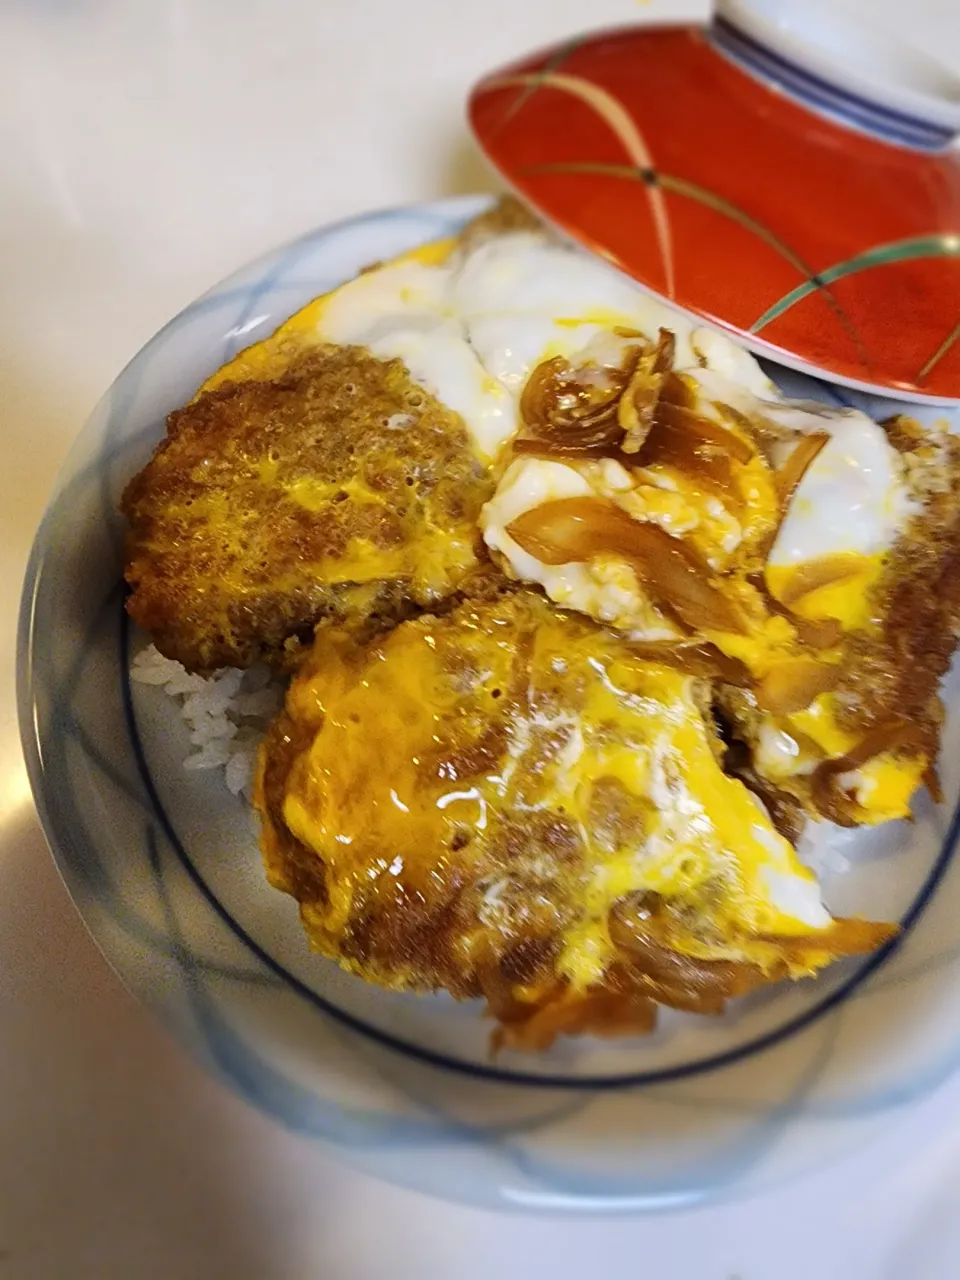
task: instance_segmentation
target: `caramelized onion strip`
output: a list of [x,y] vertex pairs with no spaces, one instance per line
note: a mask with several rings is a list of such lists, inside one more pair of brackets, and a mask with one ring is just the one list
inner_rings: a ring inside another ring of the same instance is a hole
[[790,608],[815,591],[854,576],[862,570],[863,558],[857,554],[847,553],[835,553],[810,560],[797,567],[778,597],[783,605]]
[[781,508],[781,521],[797,489],[809,467],[831,438],[828,432],[815,432],[803,437],[780,468],[775,472],[775,481]]
[[776,945],[785,959],[803,963],[805,954],[814,949],[828,953],[833,958],[870,953],[899,933],[899,924],[867,920],[854,917],[840,917],[835,919],[824,930],[806,935],[759,934],[758,938]]
[[549,566],[586,561],[597,555],[614,554],[629,562],[657,602],[664,604],[690,628],[745,633],[749,630],[740,608],[723,593],[716,578],[686,547],[655,524],[634,520],[615,504],[603,499],[586,497],[554,500],[525,512],[508,526],[506,532],[526,551]]
[[545,457],[593,459],[618,456],[622,431],[615,418],[610,422],[585,423],[533,437],[524,437],[514,440],[512,447],[514,453]]
[[[836,918],[824,929],[800,935],[756,934],[757,940],[775,946],[780,954],[780,962],[770,973],[747,961],[705,960],[679,953],[670,946],[669,935],[657,920],[645,919],[628,898],[613,908],[609,920],[611,940],[629,957],[631,966],[641,970],[654,986],[665,992],[678,989],[693,1001],[723,1000],[744,994],[768,982],[784,977],[792,964],[806,965],[810,951],[822,952],[834,958],[873,951],[897,932],[897,925],[850,918]],[[674,1004],[674,999],[665,998],[664,1003]]]
[[661,389],[660,401],[664,403],[668,403],[690,409],[695,409],[698,398],[698,390],[695,384],[676,371],[672,371],[665,376]]
[[888,752],[922,745],[921,731],[916,725],[908,721],[891,721],[874,727],[848,752],[842,756],[822,761],[812,775],[811,780],[814,794],[822,808],[829,809],[837,798],[832,785],[837,776],[860,768],[875,757]]
[[765,555],[769,553],[776,541],[786,517],[790,503],[808,468],[830,438],[827,433],[817,432],[804,437],[796,446],[786,461],[774,474],[774,479],[779,506],[778,516],[774,527],[769,533],[765,541]]
[[621,993],[599,989],[588,989],[582,996],[567,992],[549,1003],[531,1006],[526,1017],[501,1023],[492,1033],[491,1044],[494,1054],[505,1048],[529,1052],[545,1052],[559,1035],[593,1034],[608,1037],[645,1034],[653,1030],[656,1023],[656,1006],[651,998],[640,992]]
[[631,646],[632,654],[643,661],[671,667],[688,674],[710,678],[717,677],[736,687],[749,687],[752,683],[752,676],[746,665],[736,658],[732,658],[710,643],[681,641],[673,644],[669,642],[634,642]]
[[839,644],[843,636],[842,624],[836,619],[809,620],[790,613],[789,617],[797,632],[799,640],[805,645],[816,650],[824,650],[832,648]]
[[843,637],[843,628],[839,621],[831,618],[814,620],[803,618],[793,613],[772,595],[762,574],[750,575],[749,581],[763,596],[765,605],[772,613],[788,619],[795,629],[800,642],[810,648],[818,650],[830,649],[839,644]]
[[922,776],[922,780],[931,798],[935,804],[942,804],[944,796],[938,770],[935,764],[930,763],[926,768]]
[[755,448],[738,434],[685,406],[663,401],[657,407],[657,423],[672,428],[688,437],[692,446],[704,446],[721,451],[741,464],[749,463],[756,454]]
[[840,668],[835,664],[830,664],[811,657],[804,656],[781,660],[763,677],[756,691],[757,702],[761,709],[773,715],[785,715],[805,709],[820,694],[831,691],[836,687],[840,674]]
[[720,450],[704,446],[695,445],[683,434],[661,424],[649,437],[637,465],[645,466],[653,464],[667,465],[674,468],[717,494],[725,504],[738,499],[730,458]]
[[637,454],[647,439],[654,424],[661,390],[666,376],[671,370],[675,354],[675,337],[671,331],[660,328],[657,345],[639,358],[632,377],[623,392],[618,407],[618,422],[623,430],[622,449],[629,454]]
[[744,994],[769,980],[784,976],[784,972],[766,977],[762,971],[750,963],[737,961],[709,961],[685,955],[672,949],[665,939],[661,940],[657,926],[634,912],[629,900],[617,905],[610,913],[609,926],[611,940],[624,953],[632,976],[642,975],[649,982],[653,992],[669,992],[672,998],[665,998],[664,1003],[675,1004],[679,995],[684,996],[680,1007],[703,1012],[717,1012],[726,999]]
[[530,375],[522,391],[519,408],[521,421],[528,430],[539,436],[576,431],[583,427],[607,426],[610,444],[618,446],[623,436],[623,428],[618,421],[618,407],[639,363],[643,359],[641,346],[635,344],[626,348],[620,365],[615,367],[590,363],[578,368],[573,367],[561,356],[540,363]]

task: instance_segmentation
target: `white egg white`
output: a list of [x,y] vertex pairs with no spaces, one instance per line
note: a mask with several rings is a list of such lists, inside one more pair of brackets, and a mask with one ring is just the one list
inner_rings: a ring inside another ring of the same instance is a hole
[[881,427],[860,411],[846,410],[828,416],[812,415],[806,429],[827,431],[831,437],[807,469],[794,495],[767,562],[775,566],[797,565],[826,555],[842,553],[875,556],[889,549],[914,509],[902,477],[899,456]]
[[721,335],[695,329],[688,320],[649,295],[604,261],[536,232],[515,232],[491,238],[468,252],[456,253],[435,264],[408,258],[367,272],[332,294],[320,314],[317,335],[323,341],[363,345],[382,358],[403,358],[414,379],[463,417],[480,458],[491,462],[517,431],[519,397],[530,374],[539,363],[557,356],[618,363],[624,340],[614,332],[623,328],[654,338],[661,326],[672,330],[676,339],[676,367],[732,372],[763,393],[770,386],[754,360]]

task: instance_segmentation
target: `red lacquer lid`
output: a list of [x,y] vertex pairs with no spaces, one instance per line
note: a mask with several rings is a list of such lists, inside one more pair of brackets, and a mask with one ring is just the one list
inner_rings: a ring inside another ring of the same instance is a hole
[[[960,166],[954,146],[960,127],[960,79],[921,56],[841,20],[828,0],[789,4],[786,0],[727,0],[711,27],[632,28],[575,41],[512,65],[482,80],[470,97],[470,121],[488,158],[519,194],[547,219],[676,306],[730,332],[760,355],[848,384],[907,398],[960,400]],[[779,10],[801,16],[802,29],[777,19]]]

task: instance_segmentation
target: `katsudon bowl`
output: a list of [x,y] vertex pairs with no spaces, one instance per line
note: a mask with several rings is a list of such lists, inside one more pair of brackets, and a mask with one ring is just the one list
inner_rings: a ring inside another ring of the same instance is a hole
[[[148,643],[124,611],[122,491],[162,438],[165,418],[241,348],[269,334],[305,303],[373,263],[455,233],[487,203],[471,197],[371,214],[315,232],[237,272],[172,320],[124,369],[78,438],[37,536],[27,573],[20,621],[19,692],[23,744],[41,818],[60,871],[92,935],[122,979],[208,1069],[281,1124],[331,1147],[357,1165],[392,1181],[469,1203],[502,1208],[603,1213],[659,1209],[754,1193],[845,1159],[853,1176],[867,1177],[921,1138],[960,1097],[960,956],[954,923],[960,902],[960,876],[953,857],[960,817],[960,684],[945,678],[940,801],[922,793],[912,822],[813,831],[801,851],[816,867],[831,911],[900,923],[899,934],[870,955],[838,963],[813,980],[758,990],[710,1018],[668,1011],[648,1036],[558,1040],[543,1054],[490,1053],[490,1024],[477,1001],[381,991],[307,950],[294,901],[267,888],[250,804],[227,788],[219,771],[184,770],[192,745],[179,700],[131,678],[131,666]],[[879,419],[905,407],[769,367],[766,371],[792,396],[857,405]],[[951,411],[909,406],[923,422],[941,419]]]

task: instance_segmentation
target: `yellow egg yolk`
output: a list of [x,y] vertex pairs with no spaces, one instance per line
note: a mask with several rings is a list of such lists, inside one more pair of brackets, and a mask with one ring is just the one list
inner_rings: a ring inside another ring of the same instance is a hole
[[[518,814],[547,814],[579,833],[582,863],[577,875],[580,918],[565,931],[558,969],[578,989],[600,979],[615,954],[607,923],[613,906],[628,895],[647,891],[689,907],[690,929],[675,945],[686,953],[703,959],[742,958],[770,968],[782,958],[775,938],[811,939],[831,924],[813,878],[749,791],[721,770],[714,731],[699,706],[696,680],[669,667],[639,660],[621,640],[537,603],[536,628],[515,628],[515,605],[505,605],[501,622],[457,629],[444,620],[405,623],[361,657],[348,645],[328,644],[308,677],[297,679],[290,693],[289,711],[320,726],[291,773],[283,813],[289,829],[332,867],[321,928],[333,936],[352,918],[358,889],[381,876],[401,876],[408,891],[428,895],[441,850],[450,847],[451,831],[470,831],[471,849],[482,850]],[[517,688],[518,653],[526,654],[522,690]],[[801,945],[790,962],[805,971]]]
[[870,622],[870,593],[880,576],[886,559],[881,555],[864,555],[852,553],[840,553],[799,564],[766,564],[765,579],[771,594],[779,601],[789,601],[789,608],[800,617],[811,620],[836,619],[847,632],[861,629]]
[[[197,397],[226,383],[268,379],[279,376],[289,364],[292,356],[319,341],[318,334],[324,312],[338,291],[333,290],[312,300],[287,320],[269,337],[243,350],[209,377],[198,390]],[[447,260],[456,244],[455,238],[448,238],[417,247],[393,259],[391,265],[413,262],[426,266],[441,265]]]

